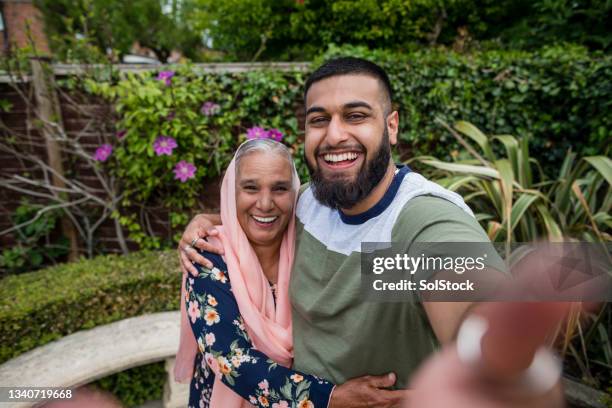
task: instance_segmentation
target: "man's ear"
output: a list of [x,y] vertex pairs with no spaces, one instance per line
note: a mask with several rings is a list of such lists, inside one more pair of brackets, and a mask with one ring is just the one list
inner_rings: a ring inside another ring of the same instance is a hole
[[389,136],[389,140],[391,145],[397,145],[397,137],[399,129],[399,115],[397,111],[394,111],[388,115],[386,119],[386,124]]

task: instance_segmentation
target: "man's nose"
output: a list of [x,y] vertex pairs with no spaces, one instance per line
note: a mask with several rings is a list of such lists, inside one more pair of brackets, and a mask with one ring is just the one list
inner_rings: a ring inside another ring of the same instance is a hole
[[333,115],[327,128],[326,141],[330,146],[336,146],[342,143],[347,141],[349,137],[348,133],[341,118]]

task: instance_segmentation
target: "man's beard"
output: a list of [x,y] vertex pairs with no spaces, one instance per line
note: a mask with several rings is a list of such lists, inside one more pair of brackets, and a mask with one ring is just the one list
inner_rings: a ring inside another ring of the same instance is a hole
[[[320,203],[333,209],[349,209],[353,207],[362,200],[367,197],[383,178],[387,170],[391,156],[388,132],[385,126],[381,144],[374,153],[371,160],[366,160],[359,171],[354,182],[349,182],[343,177],[327,180],[323,175],[320,167],[315,168],[306,160],[307,165],[310,173],[314,196]],[[315,160],[320,154],[315,150]]]

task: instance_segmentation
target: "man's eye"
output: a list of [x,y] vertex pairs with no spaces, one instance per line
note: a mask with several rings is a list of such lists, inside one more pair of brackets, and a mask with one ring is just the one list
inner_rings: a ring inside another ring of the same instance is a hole
[[347,116],[347,119],[352,120],[360,120],[365,118],[365,115],[364,115],[360,113],[352,113]]
[[316,118],[312,118],[310,121],[311,124],[317,124],[325,122],[328,119],[324,117],[314,117]]
[[276,187],[275,186],[274,191],[282,191],[280,192],[288,191],[288,188],[283,186],[278,186],[280,187]]

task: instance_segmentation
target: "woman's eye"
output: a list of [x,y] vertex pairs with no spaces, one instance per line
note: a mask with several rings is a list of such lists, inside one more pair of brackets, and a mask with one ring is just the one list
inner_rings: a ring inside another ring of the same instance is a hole
[[255,191],[258,189],[254,186],[244,186],[243,189],[247,191]]

